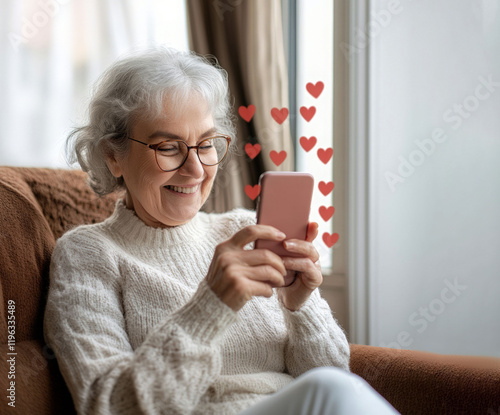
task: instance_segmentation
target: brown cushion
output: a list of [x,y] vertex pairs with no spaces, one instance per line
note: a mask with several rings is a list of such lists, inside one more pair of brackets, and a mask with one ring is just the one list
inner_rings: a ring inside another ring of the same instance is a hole
[[495,415],[500,414],[500,358],[445,355],[419,351],[401,350],[370,346],[351,345],[351,370],[365,379],[399,411],[403,414],[472,414]]
[[[117,195],[99,199],[85,183],[85,174],[81,171],[27,168],[0,167],[0,259],[1,289],[3,296],[5,311],[5,301],[10,299],[15,301],[17,318],[16,337],[19,341],[41,337],[43,308],[48,282],[50,258],[56,239],[72,227],[85,223],[95,223],[103,220],[112,213]],[[5,320],[1,319],[0,326],[2,339],[6,339],[6,329]]]
[[15,370],[15,409],[8,406],[10,392],[6,390],[11,386],[8,376],[11,367],[7,361],[8,355],[7,345],[0,345],[0,368],[1,378],[0,383],[2,390],[0,401],[0,413],[49,415],[60,414],[69,415],[75,413],[73,402],[65,383],[59,371],[56,360],[51,352],[47,349],[42,340],[30,340],[16,343]]
[[[3,309],[6,310],[6,300],[15,300],[16,312],[16,340],[20,342],[29,339],[40,338],[42,334],[42,313],[44,290],[46,286],[51,253],[55,243],[55,239],[39,205],[29,186],[15,170],[0,167],[0,230],[0,272],[3,297]],[[6,342],[6,323],[2,318],[2,343]]]
[[110,216],[114,209],[115,202],[118,197],[117,193],[99,198],[86,183],[86,174],[79,170],[66,170],[29,168],[17,170],[25,182],[29,185],[56,240],[66,231],[78,225],[100,222]]
[[[10,381],[7,377],[7,332],[8,300],[15,301],[16,375],[16,413],[59,414],[72,414],[74,410],[71,398],[57,367],[57,361],[47,348],[43,338],[43,315],[49,280],[50,257],[56,241],[64,232],[77,225],[102,221],[112,213],[117,195],[98,199],[85,182],[85,174],[80,171],[26,168],[0,167],[0,353],[2,357],[0,367],[0,389],[5,393]],[[0,400],[3,409],[7,405],[6,394],[2,392]]]

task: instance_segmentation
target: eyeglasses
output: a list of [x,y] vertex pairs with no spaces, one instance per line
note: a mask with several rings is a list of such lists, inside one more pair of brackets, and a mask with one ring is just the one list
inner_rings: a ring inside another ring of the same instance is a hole
[[188,146],[183,140],[169,140],[156,144],[148,144],[130,137],[127,139],[143,144],[155,151],[155,156],[158,167],[163,171],[167,172],[176,170],[182,167],[187,159],[191,149],[196,149],[197,154],[200,161],[203,165],[210,166],[214,166],[222,162],[226,155],[231,141],[231,137],[224,135],[219,135],[212,137],[206,138],[196,146]]

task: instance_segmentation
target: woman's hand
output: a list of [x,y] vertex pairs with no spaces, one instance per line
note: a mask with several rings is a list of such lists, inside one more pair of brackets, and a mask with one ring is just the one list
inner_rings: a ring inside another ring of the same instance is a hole
[[239,231],[228,240],[217,246],[206,278],[208,284],[214,293],[227,305],[235,311],[240,309],[254,296],[260,296],[271,297],[273,293],[273,287],[279,287],[283,286],[286,273],[284,262],[278,255],[266,249],[243,250],[245,245],[258,239],[264,239],[276,241],[283,241],[287,236],[271,226],[263,225],[250,225]]
[[314,290],[322,284],[323,278],[318,260],[319,260],[319,255],[312,243],[318,234],[318,224],[312,221],[308,226],[306,240],[291,239],[284,242],[285,248],[291,252],[303,255],[303,257],[283,257],[282,259],[285,266],[288,269],[297,271],[297,276],[295,281],[292,285],[278,289],[278,296],[280,300],[287,309],[294,311],[299,309],[306,301]]

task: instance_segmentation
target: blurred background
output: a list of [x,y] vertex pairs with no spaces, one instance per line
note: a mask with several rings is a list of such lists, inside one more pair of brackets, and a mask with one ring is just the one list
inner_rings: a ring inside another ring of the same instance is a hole
[[[220,174],[206,210],[223,211],[239,206],[254,208],[256,203],[244,192],[245,185],[256,185],[261,172],[268,170],[294,170],[311,172],[318,182],[335,183],[332,192],[315,191],[310,219],[320,223],[320,235],[315,243],[320,254],[325,277],[323,293],[353,343],[458,354],[500,356],[500,59],[500,3],[496,0],[254,0],[2,0],[0,7],[0,165],[31,167],[68,168],[64,155],[64,142],[71,129],[84,123],[92,86],[106,67],[129,52],[161,44],[214,56],[228,73],[238,124],[238,154]],[[280,124],[271,115],[272,108],[289,110],[287,118]],[[238,109],[255,104],[255,113],[249,121],[242,118]],[[262,151],[253,159],[244,151],[246,145],[261,144]],[[270,157],[272,152],[286,152],[285,160],[278,164]],[[321,160],[319,155],[333,149],[333,158]],[[333,217],[319,213],[333,206]],[[312,118],[300,114],[315,108]]]

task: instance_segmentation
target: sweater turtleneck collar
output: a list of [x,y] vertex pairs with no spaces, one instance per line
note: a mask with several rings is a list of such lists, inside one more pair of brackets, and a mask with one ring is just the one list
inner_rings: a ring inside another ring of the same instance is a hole
[[132,243],[150,247],[151,248],[158,248],[181,244],[202,238],[205,232],[204,228],[206,224],[202,218],[208,214],[202,212],[198,212],[195,217],[185,224],[166,228],[157,228],[146,225],[135,213],[134,211],[126,207],[124,201],[120,199],[116,202],[115,211],[104,223],[111,228],[113,232],[118,233],[124,240],[128,240]]

